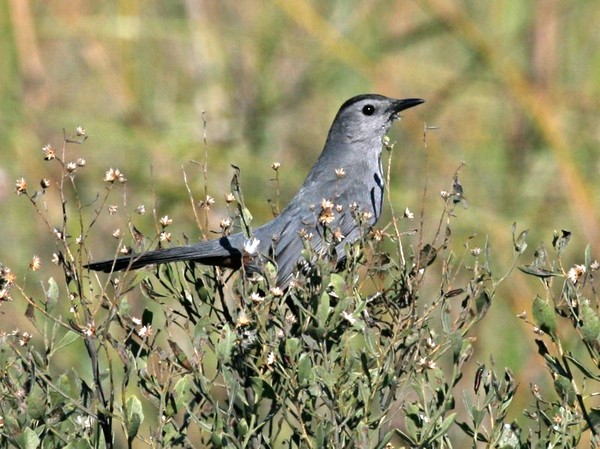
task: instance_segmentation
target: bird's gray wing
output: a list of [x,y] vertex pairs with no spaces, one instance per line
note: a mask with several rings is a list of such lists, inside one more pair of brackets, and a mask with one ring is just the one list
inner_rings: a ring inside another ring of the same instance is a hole
[[[330,245],[335,245],[337,262],[344,257],[344,245],[359,238],[364,231],[377,220],[381,205],[371,205],[371,199],[366,199],[365,193],[374,188],[372,184],[368,185],[364,182],[357,182],[342,196],[327,198],[327,193],[335,190],[325,185],[322,191],[323,197],[314,202],[302,201],[293,201],[294,208],[284,210],[279,218],[281,222],[273,236],[272,257],[276,260],[278,269],[278,285],[287,287],[292,277],[294,268],[301,259],[306,242],[310,242],[315,254],[323,256],[329,254]],[[328,220],[322,204],[322,200],[329,200],[334,205]],[[363,225],[359,224],[356,217],[364,212],[367,214],[362,221]],[[380,202],[380,192],[372,195],[375,200]],[[313,193],[309,198],[317,199]]]

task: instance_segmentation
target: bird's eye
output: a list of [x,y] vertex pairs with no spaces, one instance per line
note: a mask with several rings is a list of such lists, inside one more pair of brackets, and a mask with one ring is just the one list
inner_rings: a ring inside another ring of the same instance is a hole
[[362,112],[365,115],[370,116],[375,112],[375,108],[373,105],[369,104],[368,104],[363,107]]

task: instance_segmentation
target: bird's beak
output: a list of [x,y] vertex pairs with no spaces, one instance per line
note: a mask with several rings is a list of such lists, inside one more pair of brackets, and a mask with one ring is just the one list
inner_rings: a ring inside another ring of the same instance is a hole
[[419,105],[425,102],[425,100],[416,98],[409,98],[411,99],[406,99],[396,100],[392,106],[393,111],[397,113],[409,108]]
[[416,98],[411,98],[409,99],[405,99],[397,100],[391,105],[390,110],[393,119],[399,118],[399,113],[404,110],[417,106],[425,102],[425,100]]

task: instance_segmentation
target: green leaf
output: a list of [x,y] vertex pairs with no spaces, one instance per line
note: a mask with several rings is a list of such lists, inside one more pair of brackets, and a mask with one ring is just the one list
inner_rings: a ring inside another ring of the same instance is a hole
[[191,393],[190,384],[191,384],[190,375],[185,375],[177,381],[173,389],[173,396],[178,410],[185,409],[185,406],[190,403],[193,397]]
[[64,449],[92,449],[93,446],[89,440],[82,438],[71,442],[65,446],[64,445]]
[[320,299],[316,315],[317,319],[318,326],[321,328],[325,328],[331,310],[330,303],[330,298],[328,292],[323,292]]
[[40,419],[44,418],[47,414],[47,398],[45,392],[36,384],[34,384],[26,399],[27,408],[27,412],[30,418],[35,419]]
[[520,233],[518,237],[515,237],[516,229],[516,223],[513,223],[512,227],[513,243],[515,252],[519,254],[523,253],[527,247],[526,238],[529,230],[525,230]]
[[340,275],[336,273],[332,273],[330,276],[329,284],[333,293],[334,293],[336,297],[341,298],[344,296],[345,282],[344,278]]
[[312,367],[312,363],[308,354],[304,353],[300,355],[298,365],[298,369],[297,373],[298,378],[298,382],[300,386],[305,387],[311,384],[313,379]]
[[435,434],[430,439],[431,442],[437,442],[442,436],[446,435],[450,427],[454,422],[457,413],[452,413],[446,417],[440,426]]
[[588,422],[590,426],[594,429],[594,434],[596,434],[600,433],[600,409],[596,408],[591,408],[588,412]]
[[456,332],[452,334],[451,339],[451,345],[453,356],[454,364],[457,364],[459,361],[462,349],[463,343],[463,339],[462,335],[458,332]]
[[16,444],[19,449],[36,449],[40,447],[41,440],[34,430],[28,427],[15,439]]
[[559,375],[558,375],[554,381],[554,385],[555,389],[562,401],[572,407],[574,406],[576,398],[576,394],[573,386],[569,378]]
[[276,399],[276,394],[271,383],[267,380],[260,377],[253,376],[251,379],[252,381],[252,387],[254,391],[256,398],[257,402],[263,398]]
[[295,337],[292,337],[285,340],[285,354],[291,361],[295,361],[297,357],[301,350],[301,345],[299,339]]
[[590,272],[590,267],[592,263],[592,248],[590,244],[588,244],[585,249],[584,254],[584,263],[587,272]]
[[491,305],[491,297],[485,288],[480,295],[476,299],[475,304],[477,312],[477,317],[482,318],[488,311]]
[[595,310],[591,307],[587,301],[581,301],[580,308],[580,317],[582,322],[581,331],[583,339],[586,343],[590,344],[596,341],[600,333],[600,319],[597,314]]
[[48,281],[48,288],[45,292],[46,301],[45,308],[48,313],[52,313],[58,301],[59,293],[59,289],[57,284],[55,280],[51,277]]
[[125,404],[126,414],[126,425],[128,441],[132,441],[136,436],[140,426],[144,419],[144,416],[141,403],[137,397],[132,395],[128,399]]
[[231,361],[231,357],[235,342],[236,339],[235,334],[231,330],[228,324],[224,324],[221,335],[219,340],[216,345],[216,354],[220,361],[224,363],[228,363]]
[[61,338],[56,344],[53,348],[52,353],[53,354],[57,351],[61,349],[70,345],[76,341],[81,338],[79,334],[70,330],[68,330]]
[[594,373],[589,369],[581,362],[573,356],[570,354],[565,357],[570,361],[587,377],[594,380],[599,381],[600,381],[600,375]]
[[554,305],[537,295],[533,303],[533,317],[541,330],[554,336],[557,328],[556,314]]
[[542,279],[555,276],[562,276],[562,273],[556,271],[552,271],[533,265],[528,265],[526,266],[522,266],[516,267],[521,271],[526,274],[528,274]]

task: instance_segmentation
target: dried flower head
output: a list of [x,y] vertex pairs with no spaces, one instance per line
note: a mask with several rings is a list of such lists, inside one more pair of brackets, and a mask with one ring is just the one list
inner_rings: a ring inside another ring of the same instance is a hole
[[225,199],[226,203],[231,203],[235,201],[235,197],[232,193],[229,193],[225,194]]
[[136,213],[140,215],[144,215],[146,212],[145,206],[142,204],[143,205],[139,205],[135,210]]
[[65,167],[68,172],[70,173],[74,172],[77,168],[77,166],[76,162],[68,162]]
[[172,238],[172,236],[170,232],[162,231],[159,235],[159,240],[162,242],[171,242]]
[[279,170],[279,169],[281,165],[279,162],[274,162],[271,164],[271,168],[275,171]]
[[109,215],[114,215],[118,210],[118,206],[116,205],[109,205],[107,208]]
[[215,202],[214,198],[209,195],[207,195],[206,198],[198,203],[199,207],[205,210],[210,210],[210,208]]
[[326,199],[322,199],[321,206],[321,211],[318,219],[321,224],[327,225],[333,222],[335,219],[334,210],[333,212],[334,205],[331,201]]
[[271,294],[275,297],[282,297],[284,293],[282,289],[281,288],[276,286],[277,287],[273,287],[269,290]]
[[93,321],[89,323],[88,323],[85,328],[82,329],[83,334],[87,337],[93,337],[96,333],[97,327],[96,329],[95,322]]
[[82,167],[86,166],[87,163],[85,159],[81,158],[78,158],[76,161],[77,166]]
[[40,187],[41,185],[42,189],[46,189],[50,187],[51,183],[50,179],[44,178],[40,180]]
[[22,332],[19,338],[19,346],[26,346],[32,337],[32,335],[31,334],[27,332]]
[[76,135],[80,137],[86,136],[86,131],[84,127],[80,126],[79,125],[76,129]]
[[403,214],[404,218],[411,220],[414,218],[414,213],[407,207],[406,207]]
[[16,184],[15,190],[18,195],[26,194],[27,192],[27,181],[22,177],[17,179]]
[[42,149],[44,156],[44,160],[52,160],[56,158],[56,154],[55,150],[52,146],[51,144],[48,144],[44,146],[43,145]]
[[302,228],[302,229],[298,231],[298,234],[301,239],[306,240],[308,241],[312,239],[313,235],[313,234],[309,232],[304,228]]
[[115,169],[111,168],[105,172],[104,182],[108,182],[113,183],[118,180],[120,183],[124,183],[128,180],[124,176],[119,169]]
[[154,334],[154,330],[151,325],[148,324],[143,326],[139,329],[138,334],[141,338],[146,338],[150,337]]
[[384,230],[377,228],[373,228],[375,229],[372,229],[370,234],[373,239],[378,242],[383,240],[383,239],[385,236],[386,235]]
[[237,320],[236,327],[244,327],[250,324],[251,322],[250,318],[249,318],[244,310],[241,310],[239,314]]
[[344,168],[339,168],[335,169],[336,178],[342,178],[346,176],[346,172],[345,172]]
[[57,227],[54,227],[53,230],[53,232],[57,239],[62,240],[63,240],[65,236],[64,235],[62,231],[62,230]]
[[220,221],[220,225],[221,229],[225,230],[230,228],[232,224],[231,220],[229,218],[225,218]]
[[574,265],[569,271],[567,276],[570,281],[575,284],[577,283],[582,276],[586,273],[586,269],[585,265]]
[[161,217],[159,221],[160,225],[164,228],[172,224],[173,220],[167,215]]
[[342,233],[340,228],[338,226],[333,232],[333,237],[336,242],[341,242],[345,237]]

